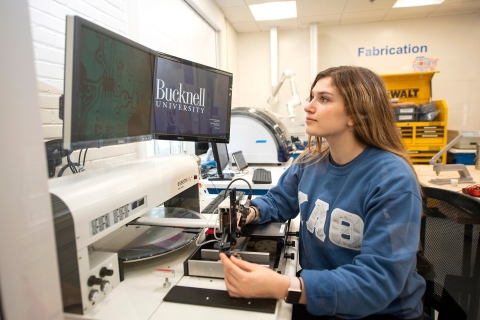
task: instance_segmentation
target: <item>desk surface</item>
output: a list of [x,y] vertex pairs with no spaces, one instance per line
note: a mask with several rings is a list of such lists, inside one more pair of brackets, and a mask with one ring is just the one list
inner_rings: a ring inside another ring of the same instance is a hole
[[[250,184],[253,190],[268,190],[277,184],[278,180],[285,170],[290,166],[294,159],[290,159],[288,162],[280,166],[273,165],[253,166],[249,167],[245,173],[235,175],[235,178],[241,178],[247,180]],[[456,191],[461,191],[462,188],[472,184],[480,184],[480,170],[475,169],[475,165],[468,165],[466,166],[475,182],[473,183],[460,183],[455,187],[448,184],[441,185],[430,183],[429,181],[436,178],[447,179],[455,179],[459,178],[459,173],[456,171],[441,171],[437,177],[432,165],[414,165],[414,168],[422,185],[446,189]],[[272,184],[253,184],[252,182],[253,170],[257,168],[264,168],[272,172]],[[202,178],[201,183],[207,188],[210,193],[214,194],[226,188],[232,181],[210,181]],[[248,189],[248,185],[243,180],[239,180],[230,186],[239,189]]]
[[[251,165],[243,172],[235,175],[234,179],[240,178],[244,179],[250,183],[252,190],[267,190],[271,188],[276,185],[280,177],[283,173],[293,162],[293,158],[290,158],[287,162],[280,165]],[[272,179],[272,183],[268,184],[256,184],[252,183],[253,171],[258,168],[263,168],[271,171]],[[226,188],[232,181],[211,181],[207,179],[202,179],[201,182],[208,190],[210,193],[214,194]],[[237,180],[229,187],[235,187],[238,189],[248,189],[248,186],[246,182],[241,180]]]
[[445,179],[458,179],[460,174],[456,171],[444,171],[440,172],[438,176],[433,170],[433,165],[414,165],[414,168],[417,174],[421,184],[425,186],[446,189],[454,191],[461,191],[461,189],[469,185],[480,184],[480,170],[475,169],[475,165],[468,165],[466,166],[470,174],[473,178],[475,182],[473,183],[460,183],[456,186],[451,186],[451,184],[445,184],[441,185],[435,184],[428,182],[432,179],[438,179],[436,178]]
[[[250,183],[253,190],[267,190],[276,185],[280,177],[286,169],[290,166],[294,159],[290,159],[288,162],[280,166],[273,165],[255,166],[248,167],[246,173],[244,173],[235,175],[235,178],[242,178],[246,180]],[[446,189],[456,191],[461,191],[462,188],[472,184],[480,184],[480,170],[475,169],[475,165],[468,165],[466,166],[470,174],[473,178],[475,182],[473,183],[459,183],[455,188],[449,184],[440,185],[431,183],[429,181],[436,178],[447,179],[455,179],[459,178],[459,173],[456,171],[441,171],[438,176],[433,170],[433,165],[414,165],[414,168],[422,185]],[[257,168],[264,168],[272,172],[272,184],[253,184],[252,182],[253,170]],[[202,179],[201,182],[211,192],[216,189],[221,190],[226,188],[231,181],[210,181],[206,179]],[[231,185],[239,189],[248,189],[248,185],[243,181],[240,180]]]

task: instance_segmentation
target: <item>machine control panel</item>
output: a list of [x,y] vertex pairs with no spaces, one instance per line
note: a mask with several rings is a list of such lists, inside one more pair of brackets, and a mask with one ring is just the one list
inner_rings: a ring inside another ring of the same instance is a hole
[[127,218],[131,215],[146,207],[147,201],[147,196],[145,196],[132,202],[121,206],[113,211],[106,213],[90,221],[90,236],[94,236],[103,231],[107,229],[111,226],[120,222]]

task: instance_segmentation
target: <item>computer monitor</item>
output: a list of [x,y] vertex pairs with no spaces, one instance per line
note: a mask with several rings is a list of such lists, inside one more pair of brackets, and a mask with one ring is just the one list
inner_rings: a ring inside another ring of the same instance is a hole
[[209,147],[210,147],[208,142],[195,142],[195,155],[199,155],[206,154],[208,151]]
[[228,167],[229,163],[229,158],[227,146],[225,143],[211,143],[213,156],[216,163],[217,175],[209,177],[208,179],[213,181],[218,180],[232,180],[234,175],[230,173],[224,173],[223,171]]
[[153,90],[154,94],[152,124],[152,133],[155,139],[166,140],[213,142],[229,143],[232,89],[232,74],[227,72],[193,62],[161,53],[155,59],[155,74]]
[[65,66],[63,110],[63,140],[65,149],[78,149],[88,147],[98,147],[152,139],[150,125],[153,94],[153,76],[155,52],[150,49],[131,40],[77,16],[67,16],[66,25]]
[[248,164],[245,159],[243,155],[242,151],[232,152],[232,163],[233,161],[236,165],[239,171],[240,171],[248,167]]

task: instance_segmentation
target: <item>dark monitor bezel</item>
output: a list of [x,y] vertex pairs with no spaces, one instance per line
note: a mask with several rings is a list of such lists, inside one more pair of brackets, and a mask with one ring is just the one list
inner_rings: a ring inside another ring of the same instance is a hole
[[[159,140],[187,141],[196,142],[227,143],[229,143],[230,137],[231,116],[232,108],[232,94],[233,74],[229,72],[211,67],[188,60],[163,53],[157,52],[154,63],[154,86],[155,84],[155,78],[157,74],[158,60],[159,58],[166,59],[197,68],[227,76],[229,80],[228,91],[229,89],[227,110],[226,137],[209,134],[190,134],[186,133],[172,134],[165,132],[155,132],[153,124],[151,126],[151,130],[153,138]],[[155,90],[152,90],[152,105],[154,104],[155,96]],[[154,121],[155,106],[152,106],[152,121]]]
[[83,140],[77,139],[73,131],[78,124],[72,122],[73,116],[76,109],[72,102],[79,100],[79,84],[81,39],[82,31],[84,27],[104,35],[150,55],[152,67],[152,84],[154,79],[153,68],[157,52],[136,42],[78,16],[67,15],[66,20],[65,60],[64,81],[63,116],[63,140],[64,148],[68,150],[72,150],[90,147],[98,147],[123,144],[134,142],[151,140],[152,138],[150,126],[145,134],[140,135],[90,140]]
[[[245,169],[249,166],[244,157],[242,151],[238,151],[233,153],[232,154],[232,162],[234,162],[237,167],[239,171],[241,171]],[[242,162],[243,160],[243,164]]]
[[[228,151],[227,144],[223,143],[211,143],[212,151],[213,156],[216,163],[217,177],[209,177],[209,180],[232,180],[233,178],[233,174],[229,173],[224,173],[223,171],[228,167],[229,163],[229,156]],[[221,148],[225,148],[226,156],[226,163],[222,163],[221,158],[219,154],[219,149]]]
[[200,155],[205,154],[207,153],[209,148],[210,148],[210,144],[206,142],[195,142],[195,155]]

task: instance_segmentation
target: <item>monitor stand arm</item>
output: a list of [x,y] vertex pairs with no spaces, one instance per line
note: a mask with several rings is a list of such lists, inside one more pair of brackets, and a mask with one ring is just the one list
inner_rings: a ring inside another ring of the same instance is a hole
[[[461,133],[451,141],[435,155],[432,158],[429,162],[433,166],[433,170],[435,171],[438,177],[440,172],[445,171],[458,171],[460,176],[458,179],[458,183],[475,183],[467,168],[464,164],[444,164],[440,162],[437,162],[441,156],[451,148],[452,148],[454,144],[462,138],[462,133]],[[451,179],[440,179],[438,178],[429,180],[430,183],[439,185],[451,183]]]
[[[458,183],[473,183],[475,182],[469,172],[467,168],[464,164],[449,164],[437,163],[433,165],[433,170],[438,174],[443,171],[458,171],[460,176],[458,179]],[[438,179],[431,179],[429,182],[433,184],[439,184],[437,185],[446,184],[450,184],[452,179],[442,179],[436,178]]]

